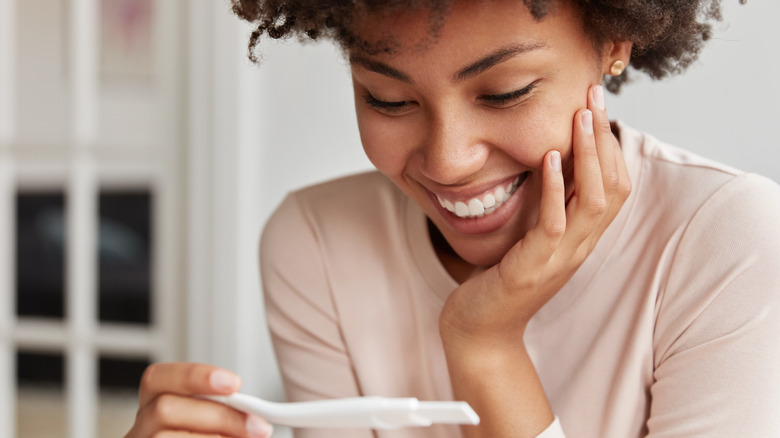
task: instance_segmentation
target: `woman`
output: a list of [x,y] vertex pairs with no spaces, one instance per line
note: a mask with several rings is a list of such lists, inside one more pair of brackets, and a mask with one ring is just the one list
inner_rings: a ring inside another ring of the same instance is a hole
[[[692,63],[708,33],[707,21],[718,18],[718,1],[685,2],[465,1],[447,2],[234,2],[234,9],[242,18],[259,23],[250,45],[264,33],[276,38],[292,34],[334,38],[345,50],[351,64],[358,124],[364,149],[378,172],[347,177],[293,193],[279,208],[264,231],[261,259],[269,322],[290,401],[363,395],[412,396],[424,399],[468,401],[481,417],[480,426],[444,426],[388,432],[358,430],[300,431],[302,437],[599,437],[780,436],[780,342],[780,281],[773,274],[780,269],[780,188],[767,179],[742,173],[679,150],[607,119],[601,82],[617,91],[625,80],[627,64],[660,78]],[[239,388],[238,376],[203,365],[163,364],[150,367],[142,382],[138,418],[128,437],[152,436],[162,430],[241,437],[269,435],[264,421],[189,395],[231,393]]]

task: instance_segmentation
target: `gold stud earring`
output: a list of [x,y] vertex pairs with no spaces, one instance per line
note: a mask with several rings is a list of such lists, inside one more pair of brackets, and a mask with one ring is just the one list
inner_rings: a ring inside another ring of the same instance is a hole
[[625,64],[622,60],[616,60],[611,66],[610,71],[610,75],[614,76],[618,76],[622,74],[625,69],[626,65]]

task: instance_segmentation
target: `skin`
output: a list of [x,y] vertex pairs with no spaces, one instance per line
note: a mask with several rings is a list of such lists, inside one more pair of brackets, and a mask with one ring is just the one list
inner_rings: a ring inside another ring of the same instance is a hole
[[[535,21],[521,1],[495,0],[484,2],[462,1],[455,4],[435,39],[430,39],[430,25],[425,11],[410,11],[390,16],[368,16],[357,29],[367,40],[393,38],[400,44],[394,53],[379,55],[350,53],[358,124],[365,152],[371,161],[421,207],[431,221],[432,238],[442,264],[460,284],[447,299],[438,323],[456,399],[468,401],[481,417],[481,425],[462,428],[465,438],[533,437],[553,422],[552,410],[522,340],[528,321],[568,280],[587,257],[630,193],[630,183],[617,139],[612,133],[604,105],[601,79],[615,60],[629,61],[631,43],[615,40],[595,49],[575,9],[563,1],[541,21]],[[267,423],[219,404],[192,397],[196,394],[230,394],[241,386],[237,375],[203,364],[171,363],[151,365],[142,379],[136,423],[125,438],[190,436],[270,437]],[[522,174],[525,181],[499,210],[481,219],[459,219],[440,206],[435,195],[455,200],[468,199],[513,179]],[[524,89],[534,83],[525,95],[495,100],[490,97]]]
[[134,425],[124,438],[152,437],[156,438],[201,437],[266,438],[271,436],[272,428],[265,420],[243,413],[218,403],[193,397],[193,395],[228,395],[238,391],[241,385],[240,377],[229,371],[205,364],[185,363],[157,363],[147,368],[142,377],[139,393],[139,407]]

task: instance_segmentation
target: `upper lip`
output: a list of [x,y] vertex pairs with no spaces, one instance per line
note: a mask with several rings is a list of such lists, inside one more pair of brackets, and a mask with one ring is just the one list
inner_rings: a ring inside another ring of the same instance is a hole
[[465,202],[482,195],[494,189],[500,185],[506,185],[510,183],[525,172],[521,172],[510,176],[494,179],[490,181],[464,187],[457,188],[453,187],[433,187],[423,184],[428,191],[439,197],[453,202],[460,201]]

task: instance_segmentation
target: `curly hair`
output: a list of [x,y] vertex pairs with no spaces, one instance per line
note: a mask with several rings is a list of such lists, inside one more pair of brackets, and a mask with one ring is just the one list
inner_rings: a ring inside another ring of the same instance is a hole
[[[630,66],[649,75],[654,80],[682,72],[696,60],[704,44],[711,36],[712,24],[721,20],[720,0],[569,0],[580,9],[587,30],[595,44],[611,40],[633,41]],[[364,41],[351,29],[357,19],[366,14],[417,9],[430,10],[430,32],[435,36],[454,0],[231,0],[234,13],[256,26],[249,39],[249,59],[258,63],[256,48],[263,33],[274,40],[295,36],[302,40],[326,38],[332,39],[346,51],[359,50],[368,53],[390,52],[394,49],[391,41]],[[542,20],[555,0],[522,0],[537,20]],[[618,76],[605,76],[605,85],[616,94],[628,79],[628,71]]]

